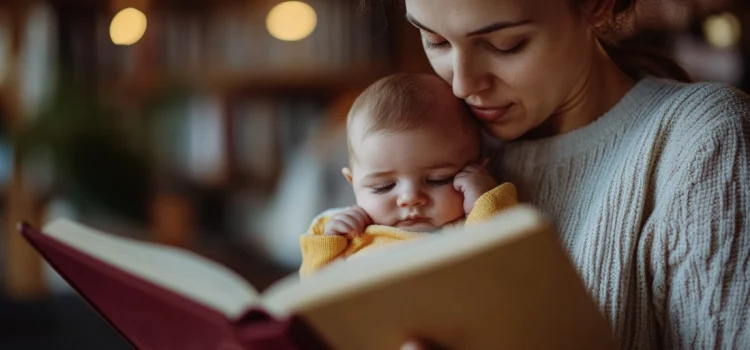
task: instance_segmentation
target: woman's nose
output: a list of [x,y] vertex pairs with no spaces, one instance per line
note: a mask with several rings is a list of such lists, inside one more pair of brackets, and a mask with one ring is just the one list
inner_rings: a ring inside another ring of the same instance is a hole
[[452,86],[454,95],[459,98],[466,99],[473,95],[490,88],[492,83],[490,77],[486,74],[487,68],[479,61],[466,54],[456,50],[453,62],[453,73]]

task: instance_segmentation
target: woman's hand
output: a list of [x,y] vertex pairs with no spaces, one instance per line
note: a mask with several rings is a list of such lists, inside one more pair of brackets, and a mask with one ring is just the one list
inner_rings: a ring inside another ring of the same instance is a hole
[[443,347],[427,341],[423,339],[414,338],[409,340],[402,345],[399,350],[445,350],[448,348]]

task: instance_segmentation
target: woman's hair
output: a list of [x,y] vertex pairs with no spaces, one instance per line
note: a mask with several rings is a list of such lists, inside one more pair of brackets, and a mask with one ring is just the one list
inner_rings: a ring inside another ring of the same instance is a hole
[[[636,3],[640,0],[597,0],[601,1],[614,1],[612,20],[604,31],[598,32],[598,37],[602,46],[610,57],[624,72],[632,77],[636,78],[646,75],[672,79],[685,82],[691,81],[689,74],[673,59],[669,53],[658,45],[650,44],[637,36],[623,40],[622,37],[626,36],[625,22],[629,16],[634,16]],[[573,0],[580,4],[588,0]]]
[[[601,1],[614,1],[612,20],[607,29],[598,33],[598,37],[604,49],[610,57],[625,73],[634,78],[638,78],[647,75],[687,82],[691,81],[689,74],[671,57],[670,53],[656,45],[647,43],[637,36],[629,38],[624,40],[625,22],[629,16],[635,16],[635,6],[639,0],[597,0]],[[364,10],[369,10],[375,1],[379,6],[395,3],[400,3],[404,0],[360,0],[360,7]],[[585,0],[573,0],[575,5],[581,5]]]

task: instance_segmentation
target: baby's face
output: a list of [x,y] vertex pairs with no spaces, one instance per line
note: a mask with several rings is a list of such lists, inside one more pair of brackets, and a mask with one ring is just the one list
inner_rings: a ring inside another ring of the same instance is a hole
[[397,227],[410,231],[422,232],[431,231],[464,217],[462,194],[454,189],[453,178],[468,164],[477,160],[479,150],[477,137],[469,133],[460,131],[462,127],[450,124],[426,127],[413,130],[393,133],[375,132],[363,138],[354,133],[350,139],[354,155],[352,160],[351,179],[358,205],[368,213],[375,224]]

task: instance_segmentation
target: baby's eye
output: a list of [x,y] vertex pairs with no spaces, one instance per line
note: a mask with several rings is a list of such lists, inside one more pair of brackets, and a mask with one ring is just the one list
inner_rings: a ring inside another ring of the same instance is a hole
[[438,186],[442,186],[450,184],[452,184],[454,180],[455,176],[449,176],[451,177],[436,179],[429,179],[426,181],[428,185],[437,187]]
[[371,189],[372,193],[379,194],[387,193],[395,187],[395,184],[386,184],[388,185],[375,186],[371,187]]

